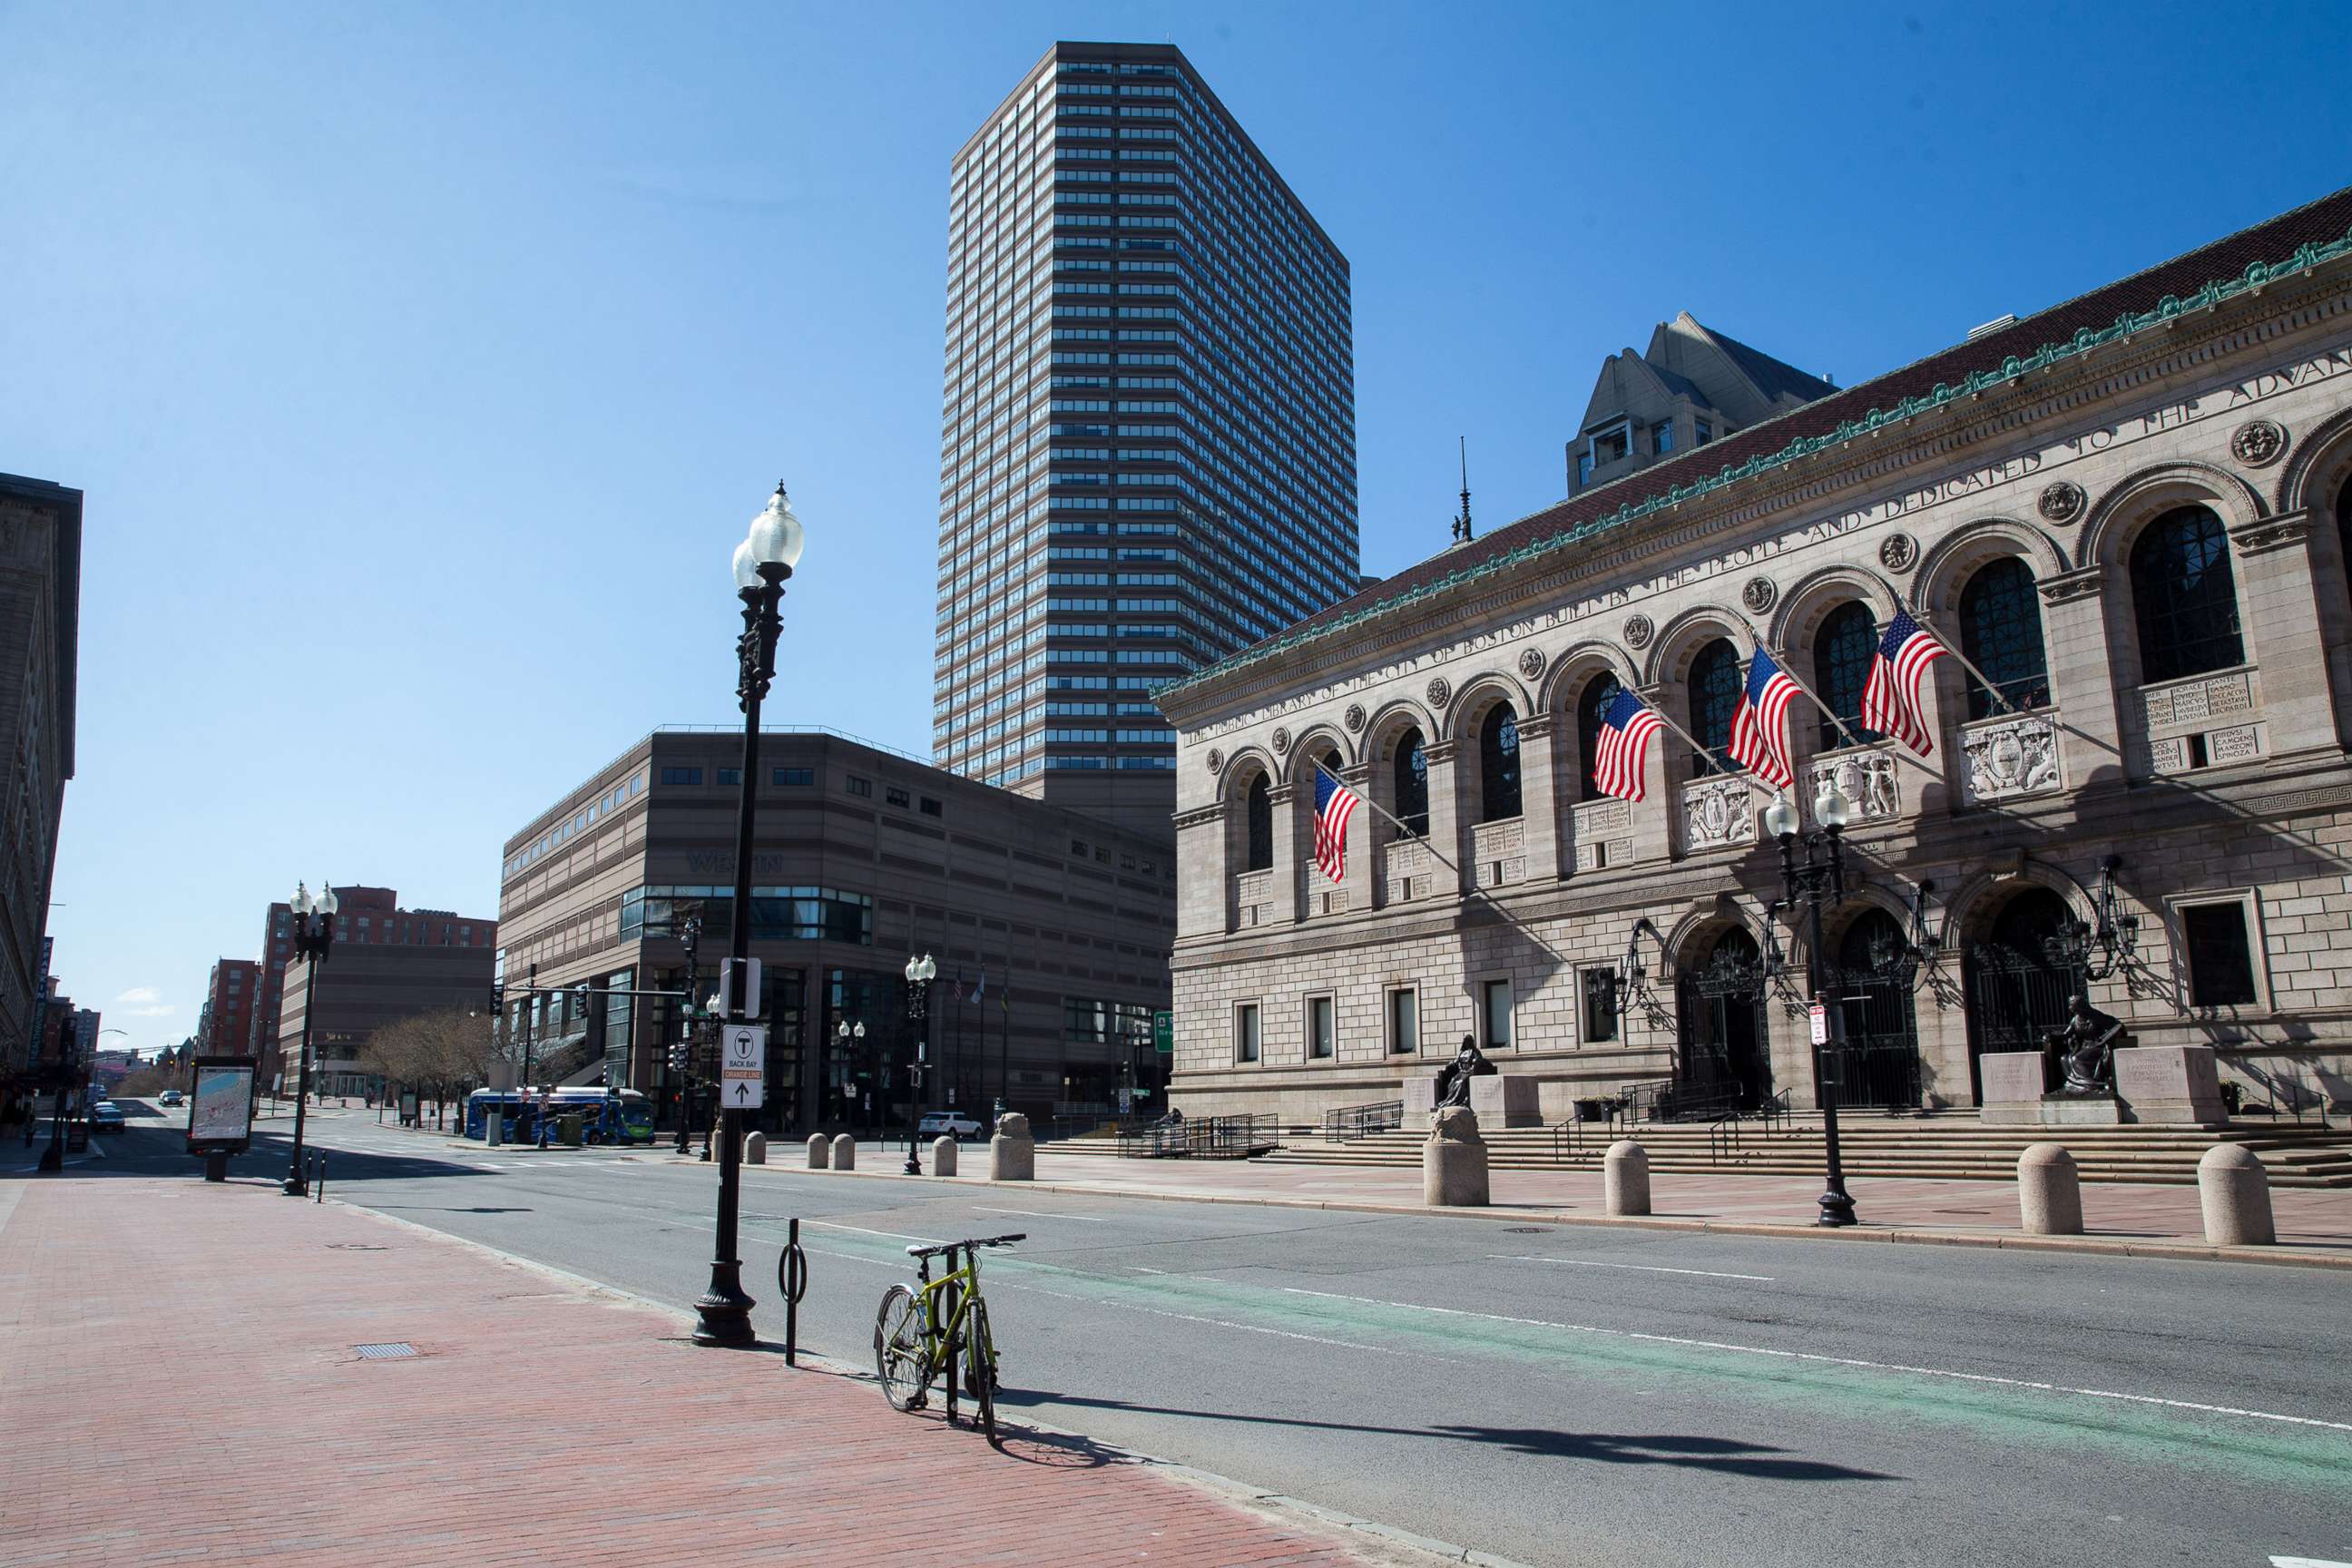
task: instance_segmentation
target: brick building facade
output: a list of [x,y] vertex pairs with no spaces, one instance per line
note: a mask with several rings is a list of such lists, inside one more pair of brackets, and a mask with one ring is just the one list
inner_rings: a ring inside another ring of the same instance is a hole
[[[1904,604],[1987,671],[2000,701],[1948,658],[1930,668],[1927,757],[1864,733],[1852,744],[1801,697],[1789,711],[1800,803],[1830,773],[1853,801],[1852,897],[1830,917],[1824,953],[1852,981],[1841,1081],[1862,1104],[1971,1107],[1980,1053],[2031,1047],[2076,984],[2147,1044],[2215,1046],[2225,1079],[2344,1100],[2352,1057],[2352,191],[2343,192],[1901,369],[1650,465],[1419,565],[1160,695],[1180,734],[1176,1102],[1192,1111],[1279,1110],[1287,1120],[1392,1097],[1475,1031],[1510,1071],[1538,1079],[1545,1118],[1631,1081],[1730,1080],[1748,1098],[1817,1103],[1805,1015],[1768,975],[1805,964],[1802,928],[1770,911],[1780,877],[1758,818],[1771,792],[1667,732],[1650,748],[1642,801],[1597,798],[1589,783],[1600,703],[1621,683],[1719,753],[1757,641],[1850,716],[1878,633]],[[1325,880],[1309,855],[1317,761],[1414,831],[1356,812],[1344,883]],[[2054,954],[2076,925],[2115,932],[2088,971]],[[1640,990],[1614,984],[1630,946],[1647,972]]]
[[65,785],[75,767],[79,574],[83,493],[46,481],[0,474],[0,1094],[10,1100],[31,1088],[47,964],[45,936]]
[[[316,1092],[350,1095],[366,1092],[376,1081],[356,1058],[375,1029],[404,1018],[443,1010],[485,1009],[489,1002],[497,962],[498,923],[446,910],[402,909],[394,889],[338,886],[335,941],[327,960],[317,966],[318,1016],[312,1023],[312,1088]],[[283,972],[277,1031],[285,1089],[294,1087],[299,1064],[296,1053],[310,1006],[312,965],[278,954]],[[278,927],[280,906],[273,906],[271,925]]]

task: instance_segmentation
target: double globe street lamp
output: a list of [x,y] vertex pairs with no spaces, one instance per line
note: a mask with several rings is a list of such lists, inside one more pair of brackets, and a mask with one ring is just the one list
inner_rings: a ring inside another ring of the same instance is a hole
[[923,1107],[922,1083],[925,1073],[929,1028],[928,995],[938,968],[929,952],[919,957],[910,956],[903,972],[907,985],[907,1015],[915,1041],[914,1058],[908,1065],[910,1079],[910,1111],[905,1173],[915,1176],[921,1173],[917,1150],[917,1141]]
[[1813,808],[1819,831],[1803,837],[1804,861],[1796,860],[1801,816],[1787,796],[1779,794],[1762,814],[1764,830],[1778,839],[1783,895],[1778,908],[1792,910],[1801,902],[1808,914],[1807,980],[1814,1017],[1824,1026],[1814,1047],[1826,1150],[1826,1180],[1817,1225],[1841,1228],[1856,1224],[1854,1199],[1847,1193],[1842,1165],[1838,1117],[1838,1079],[1844,1067],[1843,1004],[1828,995],[1831,974],[1823,952],[1823,911],[1843,903],[1846,894],[1841,835],[1851,818],[1852,805],[1832,777],[1824,776]]
[[[729,1023],[745,1022],[756,999],[744,994],[752,919],[751,881],[761,703],[773,679],[782,590],[803,552],[804,533],[781,482],[733,554],[733,573],[741,604],[742,630],[739,639],[739,703],[744,721],[730,942],[730,979],[722,1004]],[[740,1110],[722,1104],[717,1223],[709,1287],[695,1305],[698,1319],[692,1337],[700,1344],[736,1346],[756,1342],[749,1315],[754,1301],[741,1289],[738,1241],[740,1155]]]
[[306,1196],[307,1184],[303,1169],[305,1120],[313,1026],[320,1004],[319,968],[332,946],[339,900],[331,888],[323,884],[321,895],[315,899],[299,881],[291,903],[291,933],[296,954],[307,961],[304,1010],[299,1058],[297,1107],[291,1163],[281,1189],[286,1195]]

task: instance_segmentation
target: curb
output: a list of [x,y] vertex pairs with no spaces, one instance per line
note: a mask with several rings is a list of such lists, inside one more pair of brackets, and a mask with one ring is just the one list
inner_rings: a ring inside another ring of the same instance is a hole
[[[1017,1417],[1000,1415],[1000,1425],[1082,1441],[1103,1452],[1156,1472],[1178,1483],[1215,1493],[1228,1502],[1268,1515],[1289,1528],[1319,1527],[1371,1539],[1346,1543],[1360,1550],[1373,1544],[1387,1550],[1391,1563],[1416,1564],[1431,1560],[1475,1564],[1482,1568],[1528,1568],[1531,1565],[1363,1519],[1229,1478],[1115,1444],[1024,1415]],[[541,1275],[586,1295],[617,1300],[690,1328],[695,1320],[690,1311],[477,1241],[340,1199],[331,1199],[339,1208]],[[803,1369],[863,1383],[875,1383],[873,1373],[810,1350],[799,1354]]]
[[[1530,1205],[1491,1205],[1483,1208],[1439,1207],[1338,1199],[1318,1199],[1249,1194],[1174,1193],[1052,1182],[1000,1182],[958,1176],[947,1180],[957,1184],[1098,1197],[1127,1197],[1155,1201],[1256,1205],[1405,1216],[1526,1222],[1531,1218],[1563,1226],[1626,1227],[1681,1233],[2041,1252],[2180,1261],[2207,1261],[2352,1271],[2352,1250],[2339,1253],[2284,1247],[2219,1246],[2199,1242],[2094,1237],[2040,1236],[2003,1231],[1973,1232],[1864,1226],[1843,1230],[1801,1225],[1659,1216],[1608,1216],[1576,1214]],[[937,1184],[940,1178],[886,1171],[814,1171],[782,1166],[745,1164],[743,1170]]]

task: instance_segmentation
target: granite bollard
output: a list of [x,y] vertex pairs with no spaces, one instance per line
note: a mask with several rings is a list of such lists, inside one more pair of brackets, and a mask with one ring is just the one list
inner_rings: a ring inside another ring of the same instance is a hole
[[814,1170],[828,1169],[830,1143],[824,1134],[811,1134],[807,1142],[807,1168]]
[[1485,1206],[1490,1202],[1488,1152],[1479,1132],[1476,1114],[1467,1107],[1439,1108],[1432,1114],[1430,1131],[1423,1151],[1424,1204],[1431,1206]]
[[762,1164],[766,1163],[767,1142],[765,1132],[754,1130],[746,1137],[743,1156],[745,1163]]
[[2200,1162],[2198,1181],[2206,1239],[2216,1246],[2251,1246],[2276,1244],[2275,1226],[2266,1173],[2259,1157],[2240,1144],[2224,1143],[2209,1150]]
[[847,1171],[855,1168],[856,1159],[856,1142],[854,1136],[848,1133],[836,1135],[832,1143],[832,1163],[835,1170]]
[[988,1173],[990,1181],[1027,1181],[1034,1178],[1034,1145],[1029,1131],[1028,1120],[1024,1114],[1009,1112],[998,1119],[995,1133],[991,1139]]
[[2029,1235],[2081,1235],[2084,1228],[2078,1169],[2075,1161],[2063,1144],[2039,1142],[2025,1148],[2018,1161],[2018,1183],[2021,1228]]
[[1611,1216],[1646,1215],[1651,1213],[1651,1185],[1648,1155],[1639,1143],[1627,1139],[1612,1143],[1604,1155],[1604,1212]]
[[934,1140],[931,1145],[932,1174],[950,1178],[957,1173],[958,1141],[950,1136],[941,1136]]

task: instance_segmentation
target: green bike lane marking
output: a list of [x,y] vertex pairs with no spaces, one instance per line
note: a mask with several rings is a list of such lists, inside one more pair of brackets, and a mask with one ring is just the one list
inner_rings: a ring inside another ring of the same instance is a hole
[[[1928,1425],[1963,1431],[1992,1444],[2049,1447],[2079,1460],[2091,1448],[2119,1461],[2165,1465],[2209,1477],[2218,1468],[2263,1484],[2352,1498],[2352,1423],[2057,1383],[1278,1286],[1260,1286],[1211,1276],[1163,1274],[1135,1278],[1090,1273],[1013,1253],[986,1256],[982,1281],[991,1287],[1366,1353],[1456,1363],[1471,1358],[1518,1366],[1542,1376],[1621,1381],[1637,1373],[1645,1390],[1672,1390],[1702,1402],[1738,1401],[1759,1420],[1782,1407],[1882,1426],[1916,1437]],[[879,1242],[884,1234],[839,1226],[825,1237],[845,1260],[907,1268],[903,1251]]]

